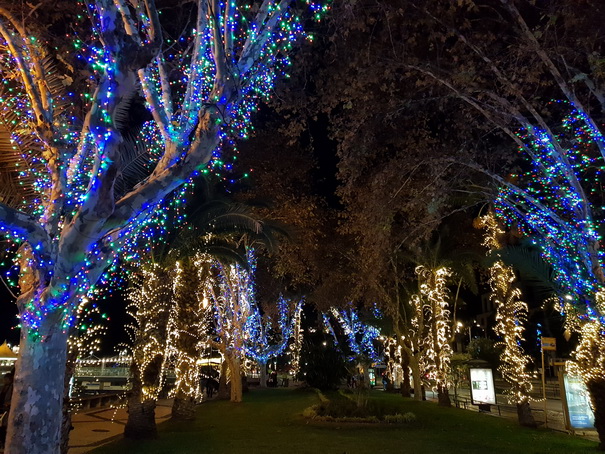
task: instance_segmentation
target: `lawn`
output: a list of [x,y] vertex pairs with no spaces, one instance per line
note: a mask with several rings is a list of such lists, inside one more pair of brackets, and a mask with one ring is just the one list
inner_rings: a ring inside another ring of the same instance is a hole
[[315,423],[305,420],[301,414],[303,409],[319,401],[312,391],[288,389],[253,390],[244,396],[244,403],[236,404],[225,401],[210,401],[199,406],[197,421],[186,423],[169,421],[161,425],[159,439],[147,442],[118,441],[94,450],[93,454],[191,454],[195,453],[214,454],[280,454],[326,453],[345,454],[387,454],[394,453],[417,454],[450,453],[481,454],[512,453],[535,454],[551,453],[572,454],[596,451],[596,443],[579,438],[544,430],[523,429],[514,422],[491,416],[453,408],[442,408],[431,402],[418,402],[377,391],[372,392],[372,398],[389,401],[400,406],[402,412],[412,411],[418,418],[415,422],[397,425],[373,424]]

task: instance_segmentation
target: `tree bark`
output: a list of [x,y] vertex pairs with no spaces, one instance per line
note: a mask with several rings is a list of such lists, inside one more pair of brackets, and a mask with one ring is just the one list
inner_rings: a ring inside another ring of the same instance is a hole
[[410,363],[407,354],[405,354],[405,359],[403,360],[401,365],[403,373],[403,378],[400,385],[401,395],[404,397],[411,397],[410,373]]
[[221,365],[220,377],[219,378],[219,387],[217,397],[219,399],[229,399],[229,387],[227,381],[228,365],[226,359],[224,359]]
[[538,426],[537,425],[532,413],[531,408],[529,402],[525,402],[521,403],[517,403],[517,411],[518,421],[521,426],[534,428]]
[[128,419],[124,431],[124,437],[137,440],[157,438],[157,428],[155,420],[155,414],[156,400],[148,400],[143,402],[139,402],[138,399],[130,399],[128,406]]
[[147,365],[145,370],[142,374],[139,369],[140,366],[134,357],[131,369],[132,390],[128,403],[128,417],[124,432],[124,437],[138,440],[143,439],[151,439],[157,437],[157,430],[155,418],[156,397],[151,397],[145,398],[143,391],[143,387],[158,387],[161,382],[161,376],[162,370],[161,365],[163,358],[158,356]]
[[413,382],[414,388],[414,399],[419,401],[423,400],[422,391],[422,381],[419,363],[416,358],[410,357],[409,363],[412,373]]
[[230,380],[231,384],[230,399],[231,402],[242,402],[242,395],[243,393],[242,386],[241,367],[240,360],[238,357],[228,358],[228,362],[230,373]]
[[601,379],[594,379],[596,380],[591,380],[586,383],[591,398],[595,419],[595,428],[598,433],[600,442],[598,448],[601,450],[605,450],[605,380]]
[[66,365],[66,371],[64,381],[63,408],[61,434],[61,441],[60,450],[61,454],[68,454],[69,440],[70,433],[72,429],[71,406],[69,399],[69,393],[70,383],[75,371],[76,359],[76,353],[71,351],[68,355]]
[[180,397],[176,396],[174,400],[172,408],[172,413],[171,417],[174,419],[183,420],[194,420],[196,415],[196,404],[193,398],[189,397]]
[[258,364],[260,371],[260,387],[262,388],[266,388],[267,386],[267,365],[268,364],[259,362]]
[[5,452],[13,454],[59,454],[60,441],[65,370],[67,343],[67,333],[53,326],[52,322],[47,319],[48,327],[43,325],[36,329],[30,329],[25,326],[21,327],[20,356],[16,366],[13,395],[11,402],[11,416],[9,420]]

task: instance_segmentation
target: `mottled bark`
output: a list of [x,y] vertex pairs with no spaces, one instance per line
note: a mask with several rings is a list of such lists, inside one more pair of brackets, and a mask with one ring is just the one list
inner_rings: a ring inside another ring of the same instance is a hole
[[196,415],[196,404],[194,399],[190,397],[184,396],[186,397],[175,397],[172,408],[172,418],[180,420],[194,420]]
[[521,426],[534,428],[538,426],[533,416],[529,402],[524,402],[522,403],[517,403],[516,408],[517,406],[517,411],[518,421]]
[[591,398],[595,419],[595,428],[598,433],[600,442],[598,448],[601,450],[605,450],[605,379],[595,379],[587,382],[586,384]]
[[69,395],[70,382],[74,375],[76,362],[76,353],[71,351],[68,355],[64,383],[63,406],[60,450],[61,454],[68,454],[69,438],[72,428],[71,407]]
[[62,417],[61,419],[63,398],[67,342],[67,334],[59,329],[42,325],[38,330],[31,330],[26,327],[22,327],[19,357],[16,367],[14,386],[5,452],[13,454],[59,454]]
[[124,437],[137,440],[144,439],[151,439],[157,437],[157,428],[155,420],[155,416],[156,400],[148,400],[140,403],[137,399],[130,399],[128,405],[128,419],[124,431]]

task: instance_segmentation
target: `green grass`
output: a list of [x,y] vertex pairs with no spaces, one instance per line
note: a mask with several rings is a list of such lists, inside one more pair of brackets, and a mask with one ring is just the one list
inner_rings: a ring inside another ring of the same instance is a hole
[[387,404],[400,406],[402,413],[411,411],[418,417],[415,422],[391,425],[379,424],[316,423],[305,420],[301,415],[303,409],[318,402],[318,398],[313,392],[300,390],[269,389],[253,391],[244,395],[244,403],[234,404],[224,401],[211,401],[200,406],[197,421],[188,423],[167,422],[161,425],[159,439],[147,442],[118,441],[94,450],[94,454],[191,454],[195,453],[212,454],[282,454],[325,454],[392,454],[447,454],[451,453],[480,454],[511,453],[534,454],[553,453],[570,454],[596,452],[596,443],[579,438],[544,430],[532,430],[519,427],[515,422],[496,417],[453,408],[441,408],[430,402],[417,402],[392,394],[372,392],[371,397]]

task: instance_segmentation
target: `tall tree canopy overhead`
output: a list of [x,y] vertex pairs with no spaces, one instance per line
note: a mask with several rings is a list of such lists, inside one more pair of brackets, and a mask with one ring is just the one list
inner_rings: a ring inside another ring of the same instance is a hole
[[[226,145],[248,135],[250,118],[260,98],[270,93],[274,80],[289,63],[288,54],[296,40],[304,35],[297,6],[290,0],[239,3],[199,0],[160,10],[154,0],[97,0],[70,7],[81,9],[72,22],[52,24],[70,42],[61,46],[36,37],[27,11],[13,11],[10,6],[0,5],[0,19],[2,89],[3,139],[13,139],[12,147],[4,146],[19,165],[17,173],[2,160],[3,178],[19,178],[19,184],[2,186],[0,210],[0,230],[19,244],[20,292],[17,303],[22,324],[22,339],[8,434],[8,450],[13,453],[46,453],[57,452],[67,327],[71,324],[80,298],[85,295],[120,253],[127,242],[156,212],[167,195],[204,169],[210,159],[215,167],[229,164],[218,152]],[[307,1],[314,16],[320,16],[326,7]],[[177,18],[187,18],[190,22],[174,25]],[[18,193],[9,190],[24,185]]]

